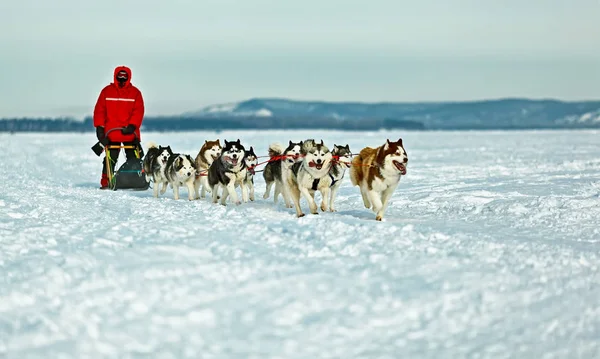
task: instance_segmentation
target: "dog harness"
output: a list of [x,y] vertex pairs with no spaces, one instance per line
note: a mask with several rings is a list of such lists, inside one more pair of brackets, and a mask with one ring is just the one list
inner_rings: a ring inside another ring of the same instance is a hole
[[[315,191],[317,190],[320,179],[314,179],[312,185],[311,189]],[[338,180],[337,181],[331,173],[329,173],[330,179],[331,177],[332,182],[329,187],[333,187],[339,180],[343,179],[343,176]]]
[[316,191],[318,187],[318,185],[320,181],[320,179],[314,179],[312,185],[312,190]]

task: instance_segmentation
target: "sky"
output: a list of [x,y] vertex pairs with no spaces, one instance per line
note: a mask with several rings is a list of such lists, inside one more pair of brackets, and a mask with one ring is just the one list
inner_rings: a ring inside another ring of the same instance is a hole
[[83,116],[91,114],[100,90],[111,82],[114,68],[124,64],[132,69],[132,83],[142,91],[148,115],[179,114],[213,104],[239,101],[256,97],[273,97],[308,100],[381,102],[386,101],[459,101],[510,97],[553,98],[563,100],[600,99],[600,0],[236,0],[142,1],[20,0],[0,2],[0,117],[49,116]]

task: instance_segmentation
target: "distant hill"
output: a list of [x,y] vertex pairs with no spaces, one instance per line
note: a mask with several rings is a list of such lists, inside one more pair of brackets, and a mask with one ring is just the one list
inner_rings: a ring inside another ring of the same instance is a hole
[[[241,129],[317,129],[362,130],[397,129],[428,130],[476,129],[548,129],[571,128],[600,128],[600,101],[569,102],[554,100],[508,99],[456,102],[375,103],[307,101],[300,101],[271,98],[258,98],[240,102],[208,106],[199,110],[171,116],[146,116],[144,122],[144,131],[175,131]],[[24,118],[4,119],[0,120],[0,131],[93,131],[92,121],[89,117],[82,121],[68,118],[42,119]]]
[[568,102],[553,100],[509,99],[457,102],[378,103],[303,101],[264,98],[226,104],[209,106],[197,111],[184,113],[184,117],[192,118],[251,117],[258,119],[274,118],[295,118],[299,117],[346,121],[366,121],[380,119],[391,121],[406,121],[420,123],[427,129],[440,129],[471,128],[478,129],[523,128],[545,128],[600,127],[600,101]]

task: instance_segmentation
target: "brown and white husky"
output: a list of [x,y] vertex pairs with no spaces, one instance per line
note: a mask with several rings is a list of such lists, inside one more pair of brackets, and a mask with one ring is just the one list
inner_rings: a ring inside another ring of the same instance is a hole
[[[210,193],[211,191],[208,181],[208,169],[214,160],[218,158],[223,150],[219,139],[212,141],[206,140],[196,157],[195,162],[198,173],[195,178],[194,185],[195,199],[205,198],[206,192]],[[202,186],[201,193],[198,192]]]
[[390,142],[388,138],[385,144],[376,148],[367,147],[362,149],[357,157],[353,159],[350,171],[351,182],[355,186],[359,186],[365,207],[370,208],[376,213],[376,220],[381,222],[388,204],[389,200],[399,183],[401,176],[406,175],[408,158],[401,139],[396,142]]

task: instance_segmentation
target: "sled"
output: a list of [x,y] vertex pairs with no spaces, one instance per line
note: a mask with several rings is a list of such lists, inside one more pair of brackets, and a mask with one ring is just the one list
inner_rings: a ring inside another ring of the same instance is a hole
[[[136,190],[147,190],[151,184],[146,179],[145,173],[143,169],[143,163],[138,146],[125,146],[109,145],[105,147],[107,169],[108,185],[111,190],[127,189]],[[128,159],[123,163],[115,173],[112,173],[111,167],[109,165],[112,160],[110,156],[110,149],[135,149],[136,158]]]
[[[102,146],[99,142],[92,148],[98,155],[103,151],[105,154],[108,182],[108,189],[113,190],[121,190],[126,189],[143,191],[148,189],[150,185],[149,181],[146,180],[146,176],[143,167],[143,155],[141,147],[138,145],[112,145]],[[120,166],[118,170],[113,173],[110,164],[113,161],[110,154],[111,149],[134,149],[136,157],[131,159],[126,159],[125,163]],[[121,127],[109,130],[106,135],[113,130],[121,130]],[[98,145],[103,150],[98,151]]]

